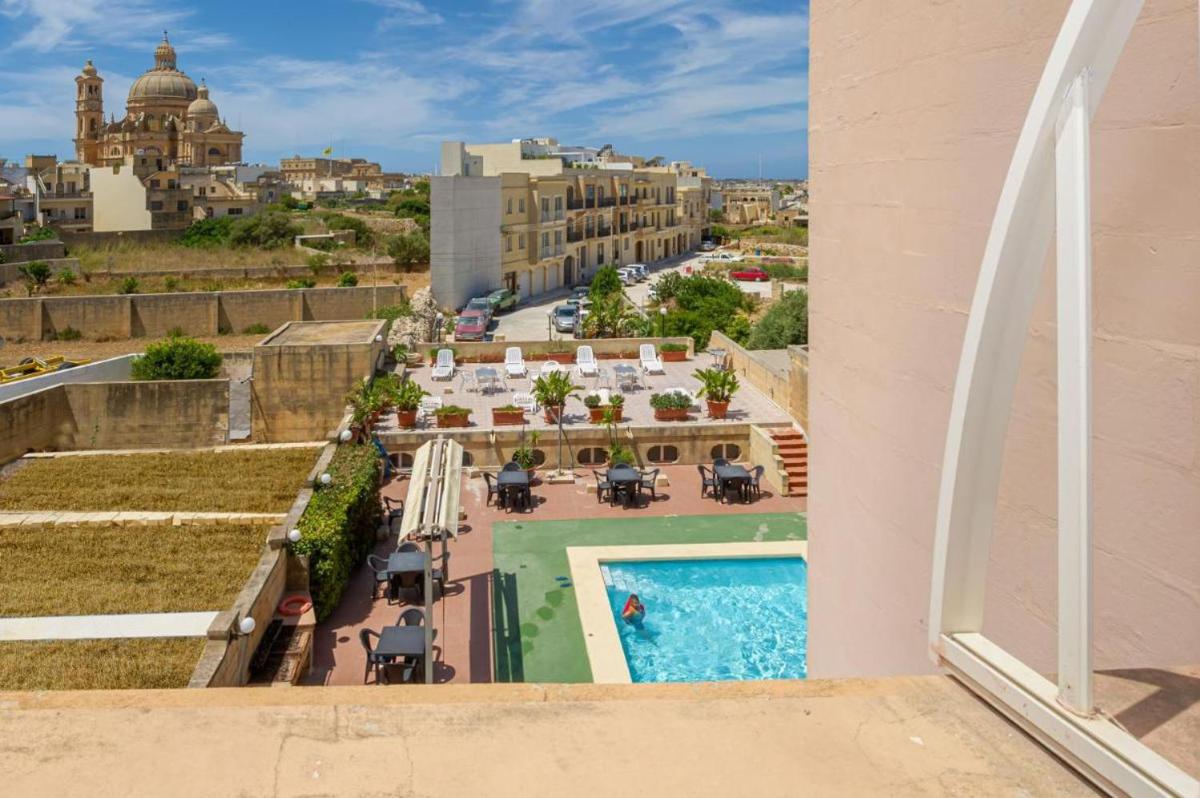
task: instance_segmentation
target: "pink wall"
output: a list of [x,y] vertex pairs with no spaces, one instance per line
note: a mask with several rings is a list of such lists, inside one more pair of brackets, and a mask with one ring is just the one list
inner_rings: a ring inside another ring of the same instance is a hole
[[[937,492],[952,386],[986,235],[1021,123],[1068,0],[813,1],[811,32],[811,302],[810,671],[815,677],[930,671],[926,627]],[[1093,125],[1096,650],[1098,668],[1200,662],[1200,91],[1195,0],[1149,0]],[[1055,623],[1055,374],[1052,263],[1027,342],[1009,430],[990,572],[985,632],[1041,670],[1053,670]]]

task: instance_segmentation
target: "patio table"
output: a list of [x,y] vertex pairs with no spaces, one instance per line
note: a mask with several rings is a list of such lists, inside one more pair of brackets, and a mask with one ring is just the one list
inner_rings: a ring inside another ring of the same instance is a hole
[[638,383],[638,374],[637,369],[632,366],[624,364],[618,364],[613,367],[613,374],[618,388],[624,389],[637,387]]
[[381,656],[388,657],[425,658],[425,627],[414,625],[384,626],[374,652]]
[[497,369],[489,367],[480,367],[475,370],[475,379],[481,393],[486,393],[492,391],[498,391],[503,389],[503,382]]
[[527,507],[531,506],[530,474],[523,470],[509,470],[500,472],[497,478],[497,486],[500,492],[501,500],[506,502],[507,493],[514,491],[519,494]]
[[606,480],[612,484],[612,490],[610,494],[610,505],[615,503],[615,499],[618,492],[624,493],[624,506],[628,506],[630,500],[638,492],[641,480],[641,474],[634,468],[610,468],[606,474]]
[[387,572],[389,578],[401,575],[416,573],[424,574],[427,555],[425,551],[393,551],[388,555]]
[[712,359],[712,367],[716,370],[725,370],[726,359],[727,355],[727,350],[723,348],[715,347],[706,350]]
[[717,500],[722,501],[725,494],[726,483],[733,482],[737,484],[739,495],[744,501],[748,499],[748,488],[751,478],[750,473],[742,465],[729,464],[714,467],[714,471],[718,482]]

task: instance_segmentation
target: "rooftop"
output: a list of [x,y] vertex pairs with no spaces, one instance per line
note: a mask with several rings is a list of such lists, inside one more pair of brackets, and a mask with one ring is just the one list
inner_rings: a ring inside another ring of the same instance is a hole
[[362,321],[334,321],[290,322],[263,340],[258,346],[302,346],[325,345],[366,344],[373,342],[384,322],[376,320]]

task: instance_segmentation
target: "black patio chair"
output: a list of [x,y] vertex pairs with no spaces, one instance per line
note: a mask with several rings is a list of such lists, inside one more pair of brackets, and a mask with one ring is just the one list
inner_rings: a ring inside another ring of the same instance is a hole
[[487,496],[485,500],[485,505],[490,504],[494,498],[498,503],[500,500],[496,476],[488,472],[483,472],[483,477],[487,487]]
[[411,541],[404,541],[399,544],[396,551],[402,553],[423,551],[421,547],[418,543]]
[[372,592],[371,597],[373,601],[378,598],[380,585],[387,587],[389,580],[387,572],[387,560],[374,554],[367,555],[367,567],[374,572],[374,579],[372,583]]
[[713,465],[713,469],[730,465],[729,459],[721,458],[715,458]]
[[647,490],[651,493],[652,500],[656,500],[656,482],[660,469],[656,468],[649,471],[640,472],[641,478],[639,485],[639,490]]
[[596,481],[598,503],[602,503],[606,493],[610,494],[610,501],[611,499],[612,483],[593,468],[592,473]]
[[512,461],[509,461],[502,466],[502,471],[506,472],[517,471],[521,471],[525,470],[517,463]]
[[425,616],[423,610],[414,607],[404,610],[400,615],[396,625],[417,626],[424,626]]
[[382,497],[385,519],[390,529],[393,520],[402,519],[404,511],[404,502],[400,499],[393,499],[389,497]]
[[757,497],[761,497],[761,480],[765,472],[765,467],[761,465],[757,465],[752,470],[752,474],[750,482],[751,489]]
[[394,658],[380,656],[375,652],[370,637],[379,638],[380,634],[370,629],[364,628],[359,631],[360,642],[366,654],[366,660],[363,683],[367,684],[367,677],[374,668],[376,684],[384,683],[380,677],[382,667],[392,662]]
[[702,465],[699,464],[696,466],[701,477],[702,486],[701,497],[704,498],[710,490],[716,495],[717,491],[717,485],[714,473]]

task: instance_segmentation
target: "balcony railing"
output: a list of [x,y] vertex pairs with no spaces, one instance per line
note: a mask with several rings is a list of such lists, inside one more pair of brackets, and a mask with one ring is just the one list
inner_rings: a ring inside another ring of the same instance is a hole
[[614,207],[616,204],[616,197],[610,197],[601,198],[599,202],[599,207]]
[[568,210],[579,210],[584,207],[584,203],[582,199],[577,199],[568,201],[567,206]]
[[603,237],[612,235],[612,228],[609,226],[601,226],[597,228],[597,236]]
[[596,203],[595,198],[587,198],[584,202],[584,207],[588,208],[592,208],[596,207]]
[[619,198],[619,205],[627,205],[636,204],[636,197],[623,196]]
[[581,231],[574,229],[568,229],[567,234],[567,241],[570,243],[575,243],[583,240],[584,237]]

